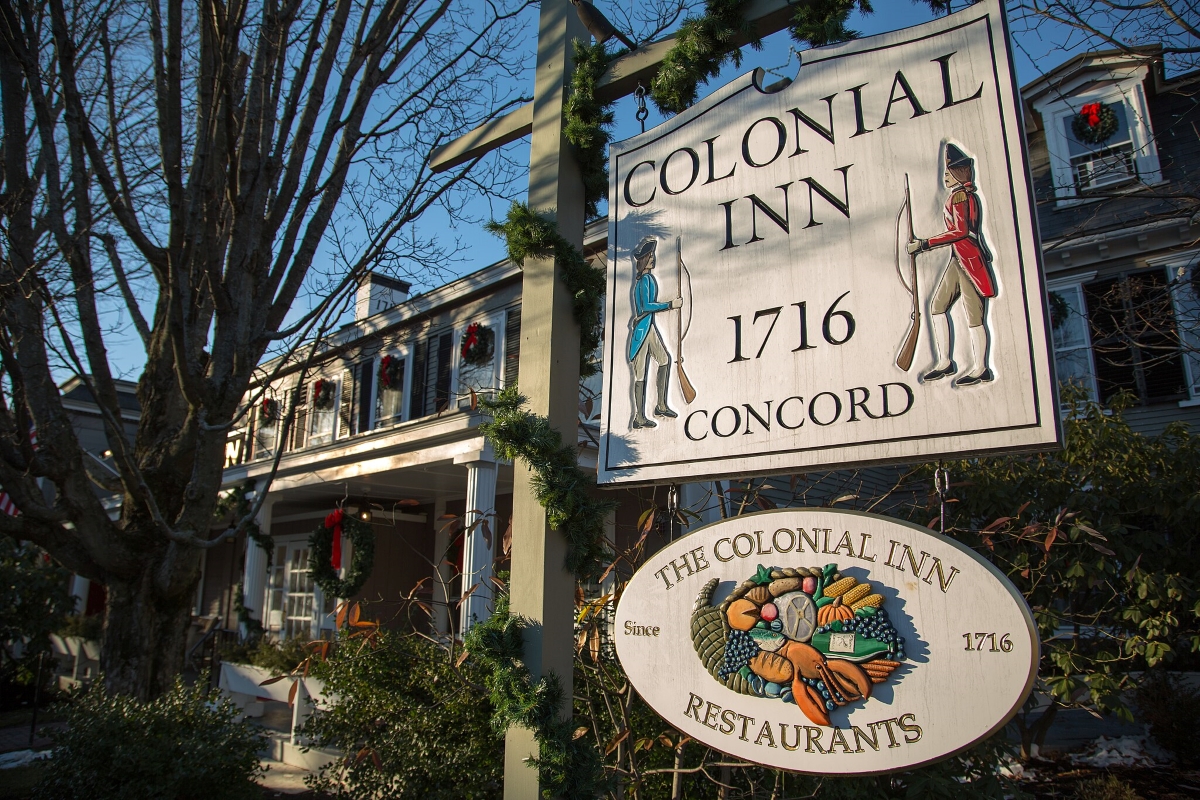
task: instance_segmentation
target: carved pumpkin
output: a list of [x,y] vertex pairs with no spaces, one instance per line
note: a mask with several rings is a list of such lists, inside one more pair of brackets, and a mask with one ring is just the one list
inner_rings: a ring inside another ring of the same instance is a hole
[[819,609],[817,617],[819,625],[825,625],[837,620],[848,620],[853,618],[854,614],[853,610],[849,607],[841,603],[840,598],[831,603]]

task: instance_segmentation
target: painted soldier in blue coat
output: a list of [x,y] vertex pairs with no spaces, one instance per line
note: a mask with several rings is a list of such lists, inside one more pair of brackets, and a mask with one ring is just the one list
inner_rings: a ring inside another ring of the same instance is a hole
[[633,428],[655,427],[657,423],[646,417],[644,412],[649,360],[653,359],[658,365],[656,382],[657,402],[653,412],[655,416],[674,418],[678,416],[669,406],[667,400],[671,359],[653,317],[656,313],[682,307],[682,298],[677,297],[668,302],[658,301],[658,285],[653,275],[657,240],[651,236],[642,239],[633,252],[636,275],[633,288],[633,312],[628,350],[628,358],[631,364],[633,377]]

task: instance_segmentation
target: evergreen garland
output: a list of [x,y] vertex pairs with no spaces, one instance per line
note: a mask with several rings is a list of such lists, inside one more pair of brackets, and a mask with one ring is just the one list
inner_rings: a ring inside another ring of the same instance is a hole
[[523,265],[527,257],[552,255],[561,269],[561,276],[573,299],[572,315],[580,327],[580,377],[587,377],[598,373],[599,367],[590,356],[599,348],[601,339],[601,303],[605,290],[605,272],[588,264],[582,253],[563,237],[552,220],[533,211],[525,204],[515,201],[510,208],[505,222],[487,222],[486,229],[504,238],[509,259],[514,263]]
[[587,580],[598,575],[604,554],[604,519],[616,505],[613,501],[595,499],[590,491],[595,488],[595,477],[578,467],[577,448],[563,443],[561,434],[552,428],[548,419],[523,409],[525,400],[513,386],[503,390],[493,399],[480,399],[482,408],[493,417],[491,421],[481,424],[480,428],[500,458],[514,461],[521,458],[533,472],[533,484],[536,500],[546,509],[549,524],[562,532],[567,541],[566,568],[581,580]]
[[537,769],[543,798],[561,797],[570,800],[593,800],[608,788],[599,753],[587,739],[573,737],[573,720],[560,718],[558,712],[564,700],[561,684],[553,673],[535,680],[524,663],[524,632],[530,623],[522,616],[510,614],[507,591],[497,594],[495,612],[485,621],[474,625],[466,635],[464,646],[475,662],[484,668],[487,674],[484,680],[494,709],[492,723],[499,734],[515,724],[532,730],[540,752],[530,763]]
[[612,58],[601,43],[586,46],[577,39],[572,41],[574,64],[569,94],[564,107],[564,137],[574,146],[583,184],[586,216],[590,219],[598,216],[598,203],[607,196],[608,180],[606,149],[612,137],[607,129],[613,122],[612,102],[602,104],[596,97],[597,87]]
[[333,529],[322,522],[309,537],[310,556],[309,562],[311,574],[315,584],[321,587],[326,596],[343,599],[351,597],[358,592],[369,577],[373,569],[375,539],[371,525],[359,520],[352,515],[344,514],[341,520],[342,534],[352,541],[352,555],[351,564],[343,580],[331,564],[333,553]]
[[[540,752],[534,762],[544,797],[595,798],[607,788],[598,751],[586,740],[573,738],[571,720],[558,718],[558,710],[564,699],[558,677],[551,674],[535,681],[524,664],[523,633],[529,621],[510,613],[507,594],[498,595],[493,616],[469,630],[464,647],[489,674],[485,680],[496,710],[492,721],[499,732],[517,724],[532,729]],[[550,525],[562,532],[567,541],[566,567],[582,581],[596,576],[604,553],[604,517],[616,504],[592,498],[595,478],[578,467],[576,448],[564,444],[547,419],[522,409],[525,399],[512,386],[480,404],[494,419],[479,426],[499,456],[508,460],[523,459],[533,472],[536,500],[546,509]],[[650,96],[662,113],[679,113],[695,102],[699,84],[717,76],[726,62],[741,63],[741,50],[731,44],[740,37],[759,50],[762,42],[743,14],[748,0],[706,0],[706,15],[684,21],[651,86]],[[585,378],[599,371],[591,357],[601,343],[601,299],[605,290],[605,272],[588,265],[581,252],[560,235],[552,220],[515,201],[503,223],[491,221],[486,229],[505,238],[509,260],[522,266],[526,257],[553,255],[573,300],[573,315],[580,328],[580,375]],[[595,217],[608,188],[607,147],[611,139],[612,103],[600,103],[595,92],[612,58],[601,44],[589,45],[573,40],[574,71],[564,113],[564,137],[574,146],[583,184],[586,216]],[[853,11],[871,12],[870,0],[817,0],[797,6],[791,29],[792,38],[817,46],[858,36],[844,25]],[[945,8],[944,0],[926,0],[936,11]]]
[[706,0],[706,12],[703,16],[686,18],[676,35],[676,42],[664,58],[658,72],[651,83],[650,96],[662,113],[680,113],[695,102],[699,84],[717,76],[724,65],[730,61],[736,66],[741,66],[742,50],[731,43],[737,38],[746,38],[753,49],[761,49],[761,41],[745,18],[744,9],[749,0]]
[[[707,0],[704,16],[686,18],[676,35],[676,43],[666,55],[651,85],[651,97],[662,113],[680,113],[695,102],[699,85],[718,75],[726,63],[741,64],[741,49],[731,43],[744,38],[753,49],[761,49],[761,39],[744,15],[748,0]],[[812,0],[796,4],[789,31],[794,42],[814,47],[857,38],[859,33],[847,27],[850,15],[856,11],[866,14],[874,12],[869,0]],[[946,11],[946,0],[924,0],[935,11]]]
[[[255,481],[251,479],[244,483],[233,487],[223,495],[219,496],[214,511],[214,519],[220,521],[228,514],[232,513],[235,522],[239,519],[243,518],[250,512],[250,503],[247,495],[255,488]],[[263,531],[256,520],[250,520],[245,527],[246,534],[255,544],[264,550],[267,556],[267,564],[269,569],[273,560],[274,550],[274,539],[268,532]]]

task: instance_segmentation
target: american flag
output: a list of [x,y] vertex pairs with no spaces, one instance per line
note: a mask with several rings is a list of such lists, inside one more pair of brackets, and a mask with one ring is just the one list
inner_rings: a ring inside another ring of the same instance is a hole
[[[10,516],[18,516],[20,512],[15,503],[7,492],[0,488],[0,513]],[[35,428],[31,428],[29,437],[31,445],[35,450],[37,447],[37,436]]]

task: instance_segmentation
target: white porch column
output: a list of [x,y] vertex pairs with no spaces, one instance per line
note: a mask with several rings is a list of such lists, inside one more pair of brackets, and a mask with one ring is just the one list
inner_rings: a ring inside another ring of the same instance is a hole
[[90,580],[75,573],[72,577],[70,587],[70,593],[75,602],[74,614],[83,615],[86,611],[87,602],[90,586]]
[[447,562],[448,550],[451,537],[452,526],[442,518],[446,512],[446,498],[439,497],[434,500],[433,513],[434,539],[434,557],[435,563],[433,596],[434,602],[434,626],[436,634],[443,636],[450,634],[450,610],[449,583],[452,578],[452,568]]
[[[243,589],[243,601],[251,618],[266,623],[263,615],[267,580],[268,554],[253,540],[247,537],[246,542],[246,553],[242,583]],[[269,497],[262,504],[257,519],[260,529],[266,533],[270,533],[272,510],[275,500]]]
[[[497,465],[488,452],[483,459],[467,462],[467,486],[466,509],[464,516],[463,591],[464,595],[476,587],[460,608],[460,631],[464,636],[474,622],[482,622],[488,618],[493,595],[491,582],[493,558],[489,538],[494,542],[500,532],[496,530],[495,509],[495,496],[497,476]],[[485,537],[484,519],[490,530],[490,536]]]

